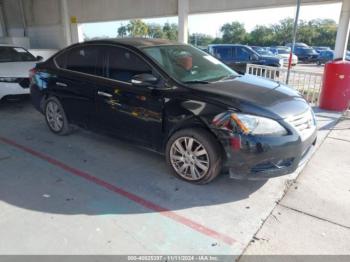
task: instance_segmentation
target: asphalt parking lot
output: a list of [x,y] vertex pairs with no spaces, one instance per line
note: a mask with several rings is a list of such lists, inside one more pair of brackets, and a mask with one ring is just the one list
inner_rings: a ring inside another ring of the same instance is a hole
[[297,64],[296,66],[291,69],[293,69],[299,71],[314,73],[319,73],[323,74],[324,70],[324,65],[318,66],[320,65],[312,64]]
[[[265,181],[238,181],[230,179],[227,175],[221,175],[213,183],[203,186],[195,186],[179,180],[171,176],[162,156],[114,139],[79,129],[70,136],[60,137],[53,134],[49,131],[42,116],[32,108],[28,98],[22,102],[0,102],[0,254],[170,254],[200,254],[231,255],[238,256],[242,253],[284,193],[288,184],[297,174],[290,175]],[[319,144],[338,120],[339,114],[316,110],[319,121]]]

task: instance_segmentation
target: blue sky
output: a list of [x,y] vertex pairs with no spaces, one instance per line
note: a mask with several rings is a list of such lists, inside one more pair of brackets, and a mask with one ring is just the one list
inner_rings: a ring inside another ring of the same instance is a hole
[[[233,21],[238,21],[244,23],[247,30],[250,31],[257,25],[267,25],[275,23],[287,17],[294,17],[295,13],[295,7],[283,7],[285,8],[264,9],[245,11],[220,13],[196,15],[189,16],[189,27],[190,33],[203,33],[211,35],[215,37],[220,35],[219,31],[221,26],[225,23]],[[329,18],[338,21],[341,8],[340,2],[335,4],[302,6],[300,12],[300,19],[309,20],[320,18]],[[91,23],[83,25],[83,33],[89,37],[104,36],[114,37],[116,36],[118,27],[123,24],[127,24],[128,21],[115,21],[111,22]],[[163,24],[166,22],[177,23],[177,17],[164,17],[166,18],[144,19],[143,20],[148,23],[156,23]]]

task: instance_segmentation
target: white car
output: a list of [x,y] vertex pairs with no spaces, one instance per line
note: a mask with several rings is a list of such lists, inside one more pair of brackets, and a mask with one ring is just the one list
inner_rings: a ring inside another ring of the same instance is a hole
[[25,48],[14,46],[8,45],[4,45],[0,44],[0,100],[7,96],[14,96],[18,95],[29,94],[29,73],[30,69],[34,68],[38,61],[42,60],[42,57],[36,57],[29,52]]
[[[283,63],[284,65],[288,65],[289,63],[290,52],[290,48],[280,47],[276,47],[278,48],[270,48],[271,51],[276,55],[283,59]],[[292,66],[294,66],[298,64],[298,58],[294,53],[292,56]]]
[[[279,54],[278,56],[282,58],[283,60],[284,65],[288,65],[289,63],[289,58],[290,54]],[[294,66],[298,64],[298,58],[297,56],[293,54],[292,57],[292,63],[291,61],[292,66]]]

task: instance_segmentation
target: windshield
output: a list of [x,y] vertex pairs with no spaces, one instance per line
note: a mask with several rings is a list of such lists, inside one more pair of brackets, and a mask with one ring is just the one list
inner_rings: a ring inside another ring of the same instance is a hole
[[258,56],[259,56],[259,52],[258,52],[249,46],[244,46],[251,51],[253,53]]
[[263,50],[259,50],[257,51],[260,55],[264,55],[269,56],[267,55],[273,56],[274,55],[271,51],[265,50],[261,49]]
[[196,48],[186,45],[167,45],[165,46],[161,46],[147,47],[143,48],[143,51],[154,60],[172,77],[178,81],[185,83],[208,82],[213,82],[238,76],[238,74],[234,71],[212,56]]
[[36,61],[36,59],[33,55],[23,48],[19,47],[7,47],[2,46],[4,47],[0,47],[0,63],[3,62],[12,62],[31,61]]

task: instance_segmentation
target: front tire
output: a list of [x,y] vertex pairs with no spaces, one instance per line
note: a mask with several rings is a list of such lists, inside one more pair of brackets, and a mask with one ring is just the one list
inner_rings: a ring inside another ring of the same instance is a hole
[[68,135],[71,131],[70,125],[69,122],[62,105],[58,99],[54,97],[51,97],[46,100],[44,110],[46,122],[50,130],[54,133],[61,136]]
[[218,142],[212,134],[205,130],[200,128],[192,128],[190,129],[184,129],[177,132],[169,139],[166,148],[166,159],[168,164],[171,168],[176,176],[188,182],[199,184],[207,184],[220,174],[222,167],[222,151]]

